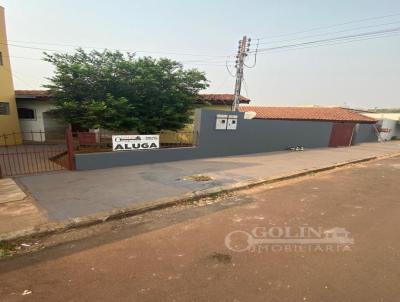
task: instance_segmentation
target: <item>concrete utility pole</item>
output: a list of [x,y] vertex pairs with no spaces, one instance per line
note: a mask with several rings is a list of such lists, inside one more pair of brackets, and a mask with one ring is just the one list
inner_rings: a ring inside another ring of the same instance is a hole
[[249,51],[250,43],[251,39],[248,39],[245,35],[239,42],[238,53],[236,57],[236,78],[234,94],[234,100],[232,104],[232,111],[239,111],[240,96],[241,90],[241,86],[243,78],[244,61],[248,51]]

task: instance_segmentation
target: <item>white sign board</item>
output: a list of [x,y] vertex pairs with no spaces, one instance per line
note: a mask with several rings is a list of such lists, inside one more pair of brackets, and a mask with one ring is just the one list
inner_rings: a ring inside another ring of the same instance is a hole
[[136,150],[159,149],[159,135],[113,135],[112,138],[113,147],[113,151],[132,151]]

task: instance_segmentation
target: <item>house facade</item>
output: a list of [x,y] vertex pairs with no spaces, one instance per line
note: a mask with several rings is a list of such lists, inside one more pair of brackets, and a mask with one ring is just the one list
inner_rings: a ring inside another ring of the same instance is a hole
[[29,141],[42,142],[48,140],[53,140],[62,139],[64,136],[66,125],[53,117],[50,112],[51,110],[55,108],[53,99],[50,93],[46,90],[16,90],[15,92],[18,115],[22,136],[25,141]]
[[[54,100],[51,94],[48,90],[16,90],[15,93],[20,127],[23,134],[23,139],[29,141],[38,141],[53,140],[63,136],[66,125],[53,117],[49,111],[55,108]],[[230,110],[234,99],[234,94],[200,94],[195,100],[195,107],[200,108],[206,108],[218,110]],[[193,142],[193,124],[188,124],[181,130],[177,132],[169,131],[162,131],[160,135],[160,141],[163,143],[169,143],[174,144],[176,143],[189,144]],[[241,96],[240,99],[241,104],[249,104],[250,99]],[[113,132],[103,130],[102,134],[111,136]],[[135,131],[130,131],[129,134],[135,134]]]
[[[5,19],[5,13],[4,8],[0,6],[0,145],[7,144],[21,143],[21,138],[19,134],[20,130],[18,119],[12,75],[7,42]],[[16,135],[12,135],[13,141],[7,141],[7,135],[11,134],[13,133],[17,133]]]

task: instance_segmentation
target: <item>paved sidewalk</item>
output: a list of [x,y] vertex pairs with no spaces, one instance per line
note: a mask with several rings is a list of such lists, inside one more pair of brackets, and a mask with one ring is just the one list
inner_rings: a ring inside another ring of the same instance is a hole
[[26,195],[15,182],[12,178],[0,179],[0,234],[14,231],[20,229],[31,227],[47,222],[46,216],[37,207],[31,197]]
[[15,181],[10,178],[3,178],[5,179],[0,179],[0,204],[17,201],[24,199],[26,195],[18,186],[15,182]]
[[[333,148],[313,149],[300,152],[279,152],[184,161],[136,166],[122,167],[100,170],[55,173],[21,177],[16,180],[32,194],[41,208],[46,211],[50,221],[56,221],[88,215],[103,211],[126,207],[162,198],[178,196],[195,191],[199,191],[210,188],[237,183],[241,181],[293,174],[345,162],[376,156],[382,156],[400,152],[400,142],[388,142],[386,143],[372,143],[346,148]],[[198,181],[188,178],[196,174],[207,175],[213,179],[209,181]]]

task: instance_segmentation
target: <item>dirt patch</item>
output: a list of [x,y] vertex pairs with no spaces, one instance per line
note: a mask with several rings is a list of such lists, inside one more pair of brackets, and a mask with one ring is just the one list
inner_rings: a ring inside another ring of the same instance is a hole
[[226,264],[231,263],[232,257],[231,255],[227,254],[220,253],[214,252],[215,253],[211,254],[209,258],[216,261],[220,263]]
[[0,232],[1,234],[34,227],[47,222],[46,214],[37,207],[34,200],[29,196],[21,201],[16,201],[0,204]]
[[197,174],[193,175],[183,178],[186,180],[197,181],[209,181],[213,180],[213,178],[207,175]]

